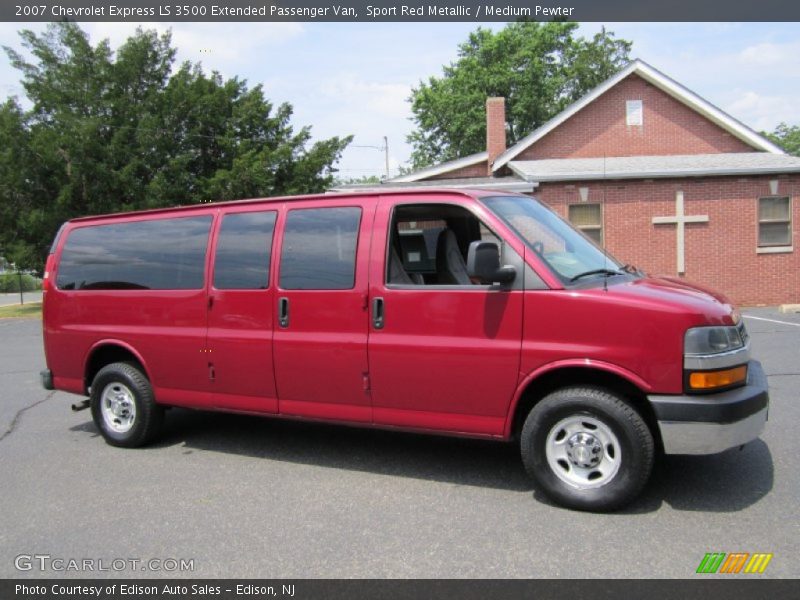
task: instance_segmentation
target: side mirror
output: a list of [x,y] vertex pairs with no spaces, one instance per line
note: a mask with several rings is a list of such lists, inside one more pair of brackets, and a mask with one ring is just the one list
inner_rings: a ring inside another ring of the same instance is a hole
[[484,284],[502,283],[503,284],[512,282],[516,276],[516,269],[512,266],[500,266],[500,253],[497,244],[487,241],[473,241],[468,248],[467,267],[468,276],[479,279]]

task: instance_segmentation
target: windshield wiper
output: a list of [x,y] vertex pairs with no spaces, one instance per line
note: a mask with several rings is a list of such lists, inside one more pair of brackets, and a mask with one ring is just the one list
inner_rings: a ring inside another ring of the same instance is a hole
[[636,275],[641,275],[642,273],[637,267],[629,263],[624,265],[621,269],[622,272],[631,274]]
[[624,274],[618,270],[603,268],[586,271],[571,278],[569,282],[573,282],[579,279],[587,276],[599,274],[603,274],[608,277],[615,275],[619,275]]

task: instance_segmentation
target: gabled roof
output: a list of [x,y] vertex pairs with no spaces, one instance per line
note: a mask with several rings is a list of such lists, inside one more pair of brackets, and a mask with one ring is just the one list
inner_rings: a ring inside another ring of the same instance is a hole
[[442,163],[387,180],[392,183],[404,183],[418,181],[418,180],[443,174],[488,160],[488,152],[484,151],[469,156]]
[[630,179],[653,178],[746,175],[763,175],[779,173],[800,172],[800,158],[783,154],[759,152],[686,155],[673,155],[564,159],[549,159],[525,161],[511,161],[508,166],[515,174],[530,182]]
[[702,115],[731,134],[756,149],[775,154],[784,154],[783,150],[758,133],[643,61],[636,59],[625,68],[610,78],[508,149],[494,161],[493,171],[499,170],[523,151],[552,131],[582,109],[629,76],[635,74]]

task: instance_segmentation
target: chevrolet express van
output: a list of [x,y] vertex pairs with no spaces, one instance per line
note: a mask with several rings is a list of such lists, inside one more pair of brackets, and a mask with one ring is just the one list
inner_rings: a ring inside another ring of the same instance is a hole
[[442,190],[392,190],[229,202],[77,219],[67,222],[57,236],[47,262],[44,298],[45,387],[87,396],[95,424],[110,445],[130,447],[144,445],[155,437],[168,406],[318,420],[513,441],[520,444],[522,461],[538,487],[557,502],[578,509],[613,510],[632,500],[646,485],[656,454],[712,454],[753,441],[764,428],[768,407],[767,383],[759,363],[751,359],[747,330],[737,311],[721,296],[678,280],[651,278],[619,263],[533,197],[485,191]]

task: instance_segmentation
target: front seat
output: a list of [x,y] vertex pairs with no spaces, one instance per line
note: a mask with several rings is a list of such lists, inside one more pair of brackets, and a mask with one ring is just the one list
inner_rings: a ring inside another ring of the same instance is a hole
[[398,284],[410,285],[415,283],[403,266],[402,261],[395,247],[391,245],[389,268],[389,283]]
[[458,245],[456,237],[453,231],[448,228],[444,228],[440,233],[438,237],[436,251],[436,269],[439,284],[448,285],[471,285],[464,260]]

